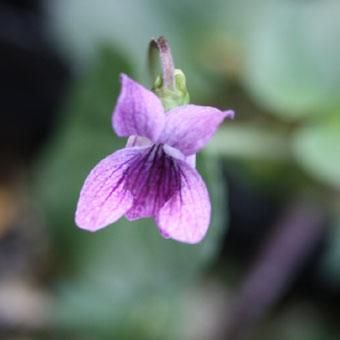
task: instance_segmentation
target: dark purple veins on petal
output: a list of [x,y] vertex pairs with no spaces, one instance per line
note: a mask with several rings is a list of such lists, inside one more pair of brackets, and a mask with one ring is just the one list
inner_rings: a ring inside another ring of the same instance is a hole
[[131,192],[134,198],[133,206],[126,214],[127,218],[131,220],[144,217],[154,217],[163,204],[171,198],[174,193],[180,191],[181,187],[181,179],[178,167],[175,160],[164,152],[162,145],[154,145],[146,150],[143,155],[131,162],[125,174],[125,181],[126,189]]

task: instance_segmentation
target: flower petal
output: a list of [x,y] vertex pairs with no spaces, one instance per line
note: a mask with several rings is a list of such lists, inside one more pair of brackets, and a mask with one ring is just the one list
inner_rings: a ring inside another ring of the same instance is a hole
[[196,168],[196,154],[192,154],[194,155],[189,156],[186,158],[186,162],[194,168]]
[[178,165],[181,178],[181,188],[164,205],[159,211],[156,220],[161,233],[164,237],[168,237],[181,242],[190,243],[197,243],[201,241],[207,232],[210,220],[210,202],[208,192],[204,182],[196,170],[184,161],[176,160]]
[[131,165],[128,172],[127,185],[128,189],[133,195],[134,199],[133,206],[125,215],[129,220],[133,220],[146,217],[154,217],[160,209],[180,187],[180,175],[178,171],[178,167],[175,159],[165,153],[161,145],[155,145],[145,150],[142,156]]
[[187,105],[183,106],[180,106],[168,112],[166,118],[165,127],[159,139],[159,143],[165,143],[178,149],[186,156],[194,154],[206,144],[215,132],[218,127],[225,118],[233,117],[233,111],[221,111],[213,107],[192,105]]
[[163,148],[165,153],[176,159],[184,160],[190,165],[194,168],[196,168],[196,154],[191,155],[189,156],[185,156],[180,150],[168,145],[169,144],[164,144]]
[[165,121],[165,116],[162,104],[159,98],[152,92],[123,74],[121,76],[121,91],[112,118],[114,129],[119,136],[125,137],[133,135],[146,137],[153,141],[157,139],[163,129]]
[[153,145],[153,143],[147,138],[146,137],[130,136],[128,139],[126,146],[127,147],[144,147]]
[[126,174],[132,161],[139,157],[143,149],[139,148],[127,148],[118,151],[107,157],[98,163],[88,176],[82,188],[78,202],[75,220],[77,225],[81,228],[91,231],[95,231],[108,225],[119,219],[133,204],[133,197],[126,187]]

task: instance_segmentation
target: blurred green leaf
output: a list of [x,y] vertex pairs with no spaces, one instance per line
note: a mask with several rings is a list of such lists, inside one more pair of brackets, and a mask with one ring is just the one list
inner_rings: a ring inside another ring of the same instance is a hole
[[340,2],[331,0],[325,1],[262,1],[254,16],[249,18],[250,23],[246,34],[248,38],[245,42],[245,54],[246,68],[244,74],[245,82],[251,92],[259,101],[281,117],[289,119],[302,117],[312,113],[323,114],[326,108],[333,106],[338,100],[338,91],[340,84],[340,43],[338,37],[340,33],[340,21],[338,15],[340,8]]
[[194,246],[163,239],[150,219],[130,222],[123,218],[113,225],[97,233],[88,233],[76,228],[73,221],[74,212],[80,188],[85,177],[89,171],[99,160],[123,145],[126,141],[116,138],[111,127],[111,112],[118,90],[118,73],[123,71],[131,74],[124,58],[104,49],[94,70],[77,83],[64,119],[65,126],[52,147],[46,151],[46,155],[37,175],[40,201],[48,214],[48,220],[57,241],[57,255],[62,268],[67,270],[68,276],[60,277],[57,289],[57,318],[62,327],[81,330],[82,332],[97,331],[119,334],[119,338],[131,338],[136,331],[139,339],[160,339],[173,338],[182,326],[180,320],[180,303],[181,295],[188,286],[193,285],[219,250],[219,244],[226,222],[225,217],[227,213],[225,190],[216,156],[200,155],[198,161],[198,166],[207,181],[212,201],[213,211],[212,221],[208,235],[202,243]]
[[222,157],[231,157],[251,159],[272,160],[285,161],[289,159],[290,155],[289,145],[286,134],[276,130],[271,126],[263,126],[251,124],[242,124],[235,122],[230,122],[218,130],[216,134],[207,146],[206,152],[213,155],[219,155]]
[[310,124],[298,130],[295,136],[293,144],[293,148],[297,161],[310,173],[326,183],[332,186],[340,187],[340,154],[339,150],[340,140],[340,112],[337,112],[336,114],[326,117],[321,121]]
[[[236,7],[239,14],[242,7],[238,2],[231,3],[220,0],[212,0],[207,7],[206,1],[202,0],[165,1],[151,0],[131,0],[119,1],[103,0],[95,2],[88,0],[49,0],[44,3],[45,9],[50,19],[47,24],[65,55],[76,67],[80,69],[95,59],[98,43],[104,43],[111,46],[118,46],[126,53],[130,55],[139,79],[147,80],[145,69],[143,62],[148,44],[151,39],[163,34],[169,41],[173,52],[176,67],[184,70],[189,83],[189,90],[200,103],[207,102],[216,91],[214,79],[208,70],[216,60],[227,63],[221,55],[220,50],[230,49],[230,46],[223,47],[234,33],[229,34],[235,24],[240,25],[240,16],[235,14]],[[222,38],[227,30],[228,39]]]
[[335,217],[331,227],[328,230],[326,247],[325,248],[320,266],[320,273],[324,280],[328,284],[330,284],[335,287],[338,287],[340,283],[340,214],[336,217]]

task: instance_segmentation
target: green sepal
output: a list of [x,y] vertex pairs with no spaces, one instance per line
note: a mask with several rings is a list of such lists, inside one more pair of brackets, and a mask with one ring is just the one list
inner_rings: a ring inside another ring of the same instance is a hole
[[168,88],[163,86],[163,80],[159,75],[156,79],[152,89],[160,99],[166,111],[168,111],[178,106],[185,105],[189,103],[190,99],[188,91],[186,85],[186,79],[184,74],[180,69],[175,69],[174,73],[175,81],[174,88]]

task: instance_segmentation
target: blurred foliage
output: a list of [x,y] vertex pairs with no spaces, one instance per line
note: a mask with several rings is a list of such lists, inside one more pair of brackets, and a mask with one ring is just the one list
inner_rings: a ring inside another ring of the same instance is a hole
[[120,336],[132,336],[138,334],[138,338],[172,338],[181,328],[181,294],[186,287],[192,285],[216,254],[226,222],[226,200],[223,186],[219,185],[223,180],[216,157],[204,155],[198,159],[198,166],[202,171],[203,177],[207,179],[213,203],[213,219],[208,236],[205,241],[196,246],[190,246],[163,239],[150,219],[131,223],[123,218],[111,227],[94,234],[87,233],[76,228],[73,221],[73,217],[80,188],[87,173],[99,159],[123,146],[124,141],[115,137],[111,127],[111,113],[119,87],[117,74],[130,71],[125,59],[108,49],[104,49],[99,54],[98,60],[92,71],[77,81],[64,116],[64,127],[54,142],[53,148],[46,150],[46,156],[39,169],[39,193],[40,199],[47,212],[52,230],[59,242],[57,246],[60,265],[68,274],[60,280],[57,287],[57,314],[62,328],[78,329],[82,332],[98,331],[104,333],[119,332]]
[[147,42],[154,36],[164,34],[176,48],[176,59],[178,67],[183,68],[195,89],[205,99],[212,90],[207,75],[201,72],[206,69],[212,70],[213,64],[220,67],[214,71],[231,72],[240,72],[242,80],[249,90],[261,104],[270,108],[274,114],[286,119],[303,117],[312,113],[320,114],[339,103],[338,89],[340,85],[340,42],[336,38],[340,33],[340,22],[338,18],[340,3],[336,0],[314,1],[296,1],[256,0],[228,1],[214,0],[209,3],[209,11],[205,11],[206,2],[189,0],[161,3],[155,0],[127,0],[118,4],[109,0],[102,0],[95,6],[88,0],[50,1],[51,24],[59,34],[58,38],[64,48],[82,64],[89,61],[95,53],[94,46],[102,41],[119,46],[135,60],[137,65],[143,60]]
[[340,70],[340,42],[336,38],[340,33],[340,23],[338,16],[340,5],[339,1],[327,0],[325,1],[262,1],[263,6],[256,12],[256,16],[252,22],[252,29],[248,31],[248,35],[245,46],[246,64],[244,79],[250,90],[262,104],[268,106],[274,113],[285,119],[299,118],[314,114],[324,115],[326,110],[331,108],[339,102]]
[[333,223],[332,228],[329,228],[327,240],[327,247],[320,264],[320,273],[323,278],[323,280],[335,288],[340,285],[340,224],[340,216],[336,216]]
[[321,119],[316,122],[306,124],[305,126],[297,131],[294,142],[294,150],[297,159],[305,169],[315,176],[329,185],[340,188],[340,153],[339,149],[340,141],[340,110],[331,115],[326,115]]
[[[218,159],[242,159],[242,165],[257,174],[251,180],[268,186],[280,196],[292,196],[302,191],[322,196],[326,190],[338,193],[340,188],[340,52],[340,2],[336,0],[245,0],[213,1],[191,0],[162,2],[155,0],[96,1],[84,0],[44,1],[49,17],[49,24],[57,42],[73,66],[78,77],[63,116],[63,124],[53,146],[46,150],[45,158],[38,172],[40,203],[46,208],[51,231],[55,237],[60,275],[56,289],[58,300],[57,314],[62,327],[86,331],[97,330],[109,334],[114,331],[122,337],[173,339],[181,333],[181,307],[186,298],[184,291],[195,285],[196,280],[216,256],[228,213]],[[117,139],[111,129],[110,114],[119,90],[118,72],[126,72],[145,83],[146,77],[144,58],[149,38],[165,35],[171,44],[177,67],[183,69],[187,77],[190,95],[194,103],[218,105],[237,109],[235,122],[222,127],[199,160],[199,167],[208,182],[213,201],[214,219],[207,239],[200,245],[192,247],[161,239],[153,223],[147,220],[129,223],[123,219],[111,227],[91,235],[75,228],[72,221],[78,193],[86,174],[101,158],[124,145],[124,141]],[[278,331],[264,333],[263,339],[282,334],[276,338],[326,339],[328,334],[320,324],[309,330],[314,316],[296,325],[301,316],[298,312],[296,318],[282,318]],[[330,281],[338,277],[340,258],[340,239],[334,217],[331,239],[321,270]],[[324,210],[335,202],[323,200]],[[286,332],[281,333],[282,325],[288,325]],[[235,172],[243,170],[235,163]],[[334,215],[340,215],[337,207]]]
[[307,303],[292,303],[275,318],[271,319],[267,325],[267,327],[261,330],[255,340],[267,339],[284,340],[337,340],[337,335],[333,330],[329,329],[322,323],[320,321],[323,317],[320,312],[313,306]]

